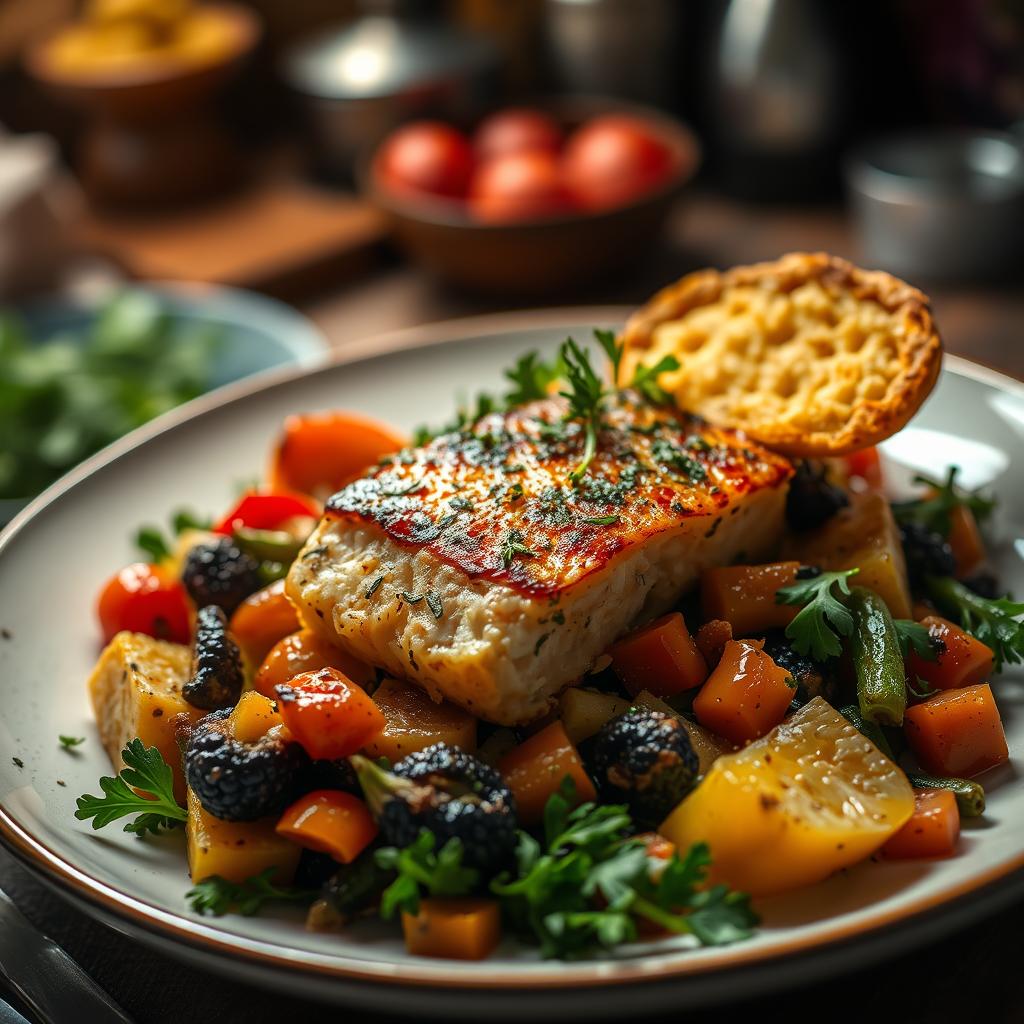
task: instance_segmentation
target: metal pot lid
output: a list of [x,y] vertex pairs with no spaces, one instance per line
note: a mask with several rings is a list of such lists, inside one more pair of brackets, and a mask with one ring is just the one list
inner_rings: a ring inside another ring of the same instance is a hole
[[295,90],[321,98],[347,100],[386,97],[412,89],[463,78],[494,67],[497,63],[497,51],[489,40],[442,23],[418,18],[399,18],[381,15],[369,15],[341,28],[333,28],[300,43],[287,54],[283,63],[284,77]]

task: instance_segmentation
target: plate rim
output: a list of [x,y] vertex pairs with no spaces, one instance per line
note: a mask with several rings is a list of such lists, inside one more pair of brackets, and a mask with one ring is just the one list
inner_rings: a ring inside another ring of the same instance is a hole
[[[802,953],[835,947],[900,923],[910,924],[935,911],[955,908],[966,896],[992,890],[1024,870],[1024,850],[1005,864],[966,879],[939,896],[919,897],[908,905],[873,913],[860,922],[816,926],[809,934],[790,938],[768,952],[740,945],[705,951],[699,957],[646,954],[630,960],[601,960],[563,965],[561,972],[532,977],[521,967],[498,967],[488,975],[467,975],[445,961],[424,959],[422,964],[369,959],[356,961],[337,955],[304,952],[301,960],[278,944],[224,932],[215,926],[167,911],[91,876],[35,836],[0,801],[0,840],[19,860],[59,888],[133,927],[214,955],[298,974],[313,974],[322,979],[375,984],[385,982],[414,988],[472,990],[527,988],[557,990],[598,988],[610,985],[674,980],[762,966]],[[152,439],[194,418],[241,401],[271,388],[348,365],[387,358],[405,349],[442,346],[472,337],[580,324],[624,321],[632,308],[617,305],[520,311],[462,318],[377,334],[349,344],[314,366],[284,366],[222,387],[166,413],[90,457],[33,500],[0,533],[0,553],[12,543],[30,521],[83,480]],[[1024,400],[1024,382],[956,355],[944,355],[943,370],[996,387]]]

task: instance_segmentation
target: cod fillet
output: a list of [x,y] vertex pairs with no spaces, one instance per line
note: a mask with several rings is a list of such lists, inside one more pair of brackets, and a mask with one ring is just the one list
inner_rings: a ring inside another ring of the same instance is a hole
[[560,690],[581,676],[613,641],[634,625],[669,610],[707,567],[769,555],[779,539],[791,466],[786,460],[732,433],[625,392],[603,413],[596,454],[585,475],[575,485],[569,476],[585,449],[585,427],[566,420],[565,400],[555,397],[484,417],[470,427],[392,456],[329,499],[324,515],[288,574],[287,591],[305,624],[354,655],[421,685],[437,700],[447,698],[486,720],[512,726],[542,716]]

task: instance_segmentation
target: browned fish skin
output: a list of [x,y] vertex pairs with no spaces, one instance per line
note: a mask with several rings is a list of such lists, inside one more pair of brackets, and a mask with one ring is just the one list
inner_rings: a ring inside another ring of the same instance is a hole
[[763,488],[781,486],[793,474],[789,462],[727,430],[710,427],[700,419],[650,404],[627,391],[605,410],[596,457],[578,486],[571,485],[570,473],[580,460],[585,432],[580,422],[564,422],[566,403],[562,398],[547,399],[504,413],[489,414],[464,433],[448,434],[389,459],[329,499],[328,517],[373,522],[400,545],[425,549],[471,578],[489,579],[529,596],[554,598],[606,564],[617,553],[700,515],[711,517],[712,527],[735,498]]

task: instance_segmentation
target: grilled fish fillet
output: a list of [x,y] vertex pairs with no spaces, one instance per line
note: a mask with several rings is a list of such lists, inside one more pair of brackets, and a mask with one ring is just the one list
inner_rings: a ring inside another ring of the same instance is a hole
[[585,427],[565,420],[565,401],[555,397],[482,418],[471,428],[398,453],[332,497],[321,521],[290,571],[286,588],[305,624],[359,657],[417,682],[437,700],[448,698],[484,719],[513,726],[541,716],[562,688],[580,677],[625,630],[670,608],[706,567],[767,555],[780,538],[790,466],[787,461],[729,432],[672,410],[655,407],[627,391],[604,413],[595,458],[577,486],[569,479],[585,448]]

